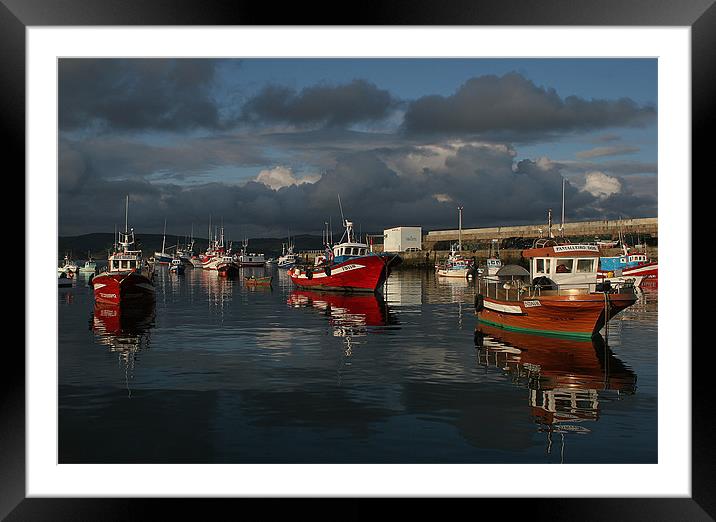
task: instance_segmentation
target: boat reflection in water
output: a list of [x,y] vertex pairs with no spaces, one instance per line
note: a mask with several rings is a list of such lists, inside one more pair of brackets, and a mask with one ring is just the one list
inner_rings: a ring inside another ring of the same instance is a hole
[[296,289],[288,297],[287,304],[295,308],[314,308],[319,310],[328,317],[334,336],[344,338],[346,345],[345,355],[350,357],[352,350],[353,338],[365,336],[372,327],[381,327],[396,323],[383,298],[380,294],[358,294],[322,292]]
[[630,395],[636,392],[636,374],[615,357],[600,335],[588,340],[580,340],[546,337],[509,331],[480,323],[475,332],[475,341],[478,363],[486,367],[496,367],[509,374],[516,385],[527,385],[529,392],[529,407],[540,432],[547,433],[547,452],[551,454],[553,433],[561,436],[561,457],[563,462],[564,452],[564,435],[568,433],[588,434],[591,430],[584,423],[599,421],[601,401],[618,399],[619,395]]
[[92,328],[98,343],[108,347],[111,352],[116,353],[125,370],[125,378],[130,398],[129,382],[133,377],[133,373],[139,352],[150,349],[150,330],[154,327],[155,311],[154,303],[142,304],[121,305],[105,303],[95,303],[92,318]]

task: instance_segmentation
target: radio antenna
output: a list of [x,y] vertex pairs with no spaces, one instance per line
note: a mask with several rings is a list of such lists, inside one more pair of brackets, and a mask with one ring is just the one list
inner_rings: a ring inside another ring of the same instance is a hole
[[345,220],[342,207],[340,196],[340,194],[338,194],[339,207],[340,209],[342,220],[342,222],[345,226]]

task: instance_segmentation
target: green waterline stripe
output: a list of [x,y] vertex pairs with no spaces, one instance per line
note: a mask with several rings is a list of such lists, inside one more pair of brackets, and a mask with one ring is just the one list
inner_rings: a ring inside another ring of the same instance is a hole
[[517,327],[507,325],[479,318],[478,315],[478,322],[497,327],[507,330],[526,333],[535,334],[552,337],[569,338],[590,339],[594,336],[592,333],[580,332],[565,332]]

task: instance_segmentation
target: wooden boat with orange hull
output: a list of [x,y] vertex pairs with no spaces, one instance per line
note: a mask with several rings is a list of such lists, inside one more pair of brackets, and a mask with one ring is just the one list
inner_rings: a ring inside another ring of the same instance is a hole
[[[483,295],[483,307],[478,315],[480,322],[502,327],[510,330],[528,332],[544,335],[590,337],[599,332],[608,319],[632,305],[636,300],[635,293],[604,293],[598,292],[582,294],[567,294],[563,292],[559,295],[546,295],[546,291],[540,295],[531,297],[518,301],[510,301],[487,295]],[[503,297],[498,290],[497,295]]]
[[478,292],[475,299],[475,309],[480,322],[509,330],[543,335],[588,338],[598,333],[605,324],[618,313],[636,302],[637,297],[633,284],[629,282],[614,284],[597,282],[599,248],[595,245],[584,245],[560,244],[551,239],[538,239],[532,249],[523,250],[522,255],[530,263],[530,272],[518,266],[519,272],[507,265],[490,278],[482,277],[478,279]]

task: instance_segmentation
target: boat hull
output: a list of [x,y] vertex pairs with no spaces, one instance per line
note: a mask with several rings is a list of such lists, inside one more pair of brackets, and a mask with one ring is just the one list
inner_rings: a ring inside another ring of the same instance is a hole
[[[636,301],[636,293],[606,294],[608,298],[605,302],[605,293],[595,293],[560,296],[542,296],[520,301],[507,301],[486,297],[482,298],[482,308],[476,311],[479,322],[513,331],[561,337],[589,338],[598,333],[605,323],[605,319],[610,319]],[[607,310],[608,318],[604,316]]]
[[441,277],[459,278],[466,279],[471,272],[470,269],[466,268],[456,269],[446,269],[440,268],[436,270],[436,274]]
[[[380,256],[374,255],[357,257],[330,267],[330,274],[323,268],[302,270],[295,268],[288,271],[293,283],[302,288],[322,290],[352,292],[376,292],[385,281],[388,275],[389,261]],[[312,275],[308,275],[309,270]]]
[[170,264],[173,258],[170,256],[161,253],[155,252],[154,257],[155,263],[162,264]]
[[138,272],[120,272],[112,273],[106,272],[95,276],[92,280],[92,285],[96,302],[101,303],[116,304],[154,299],[155,293],[155,288],[153,282],[146,276]]

